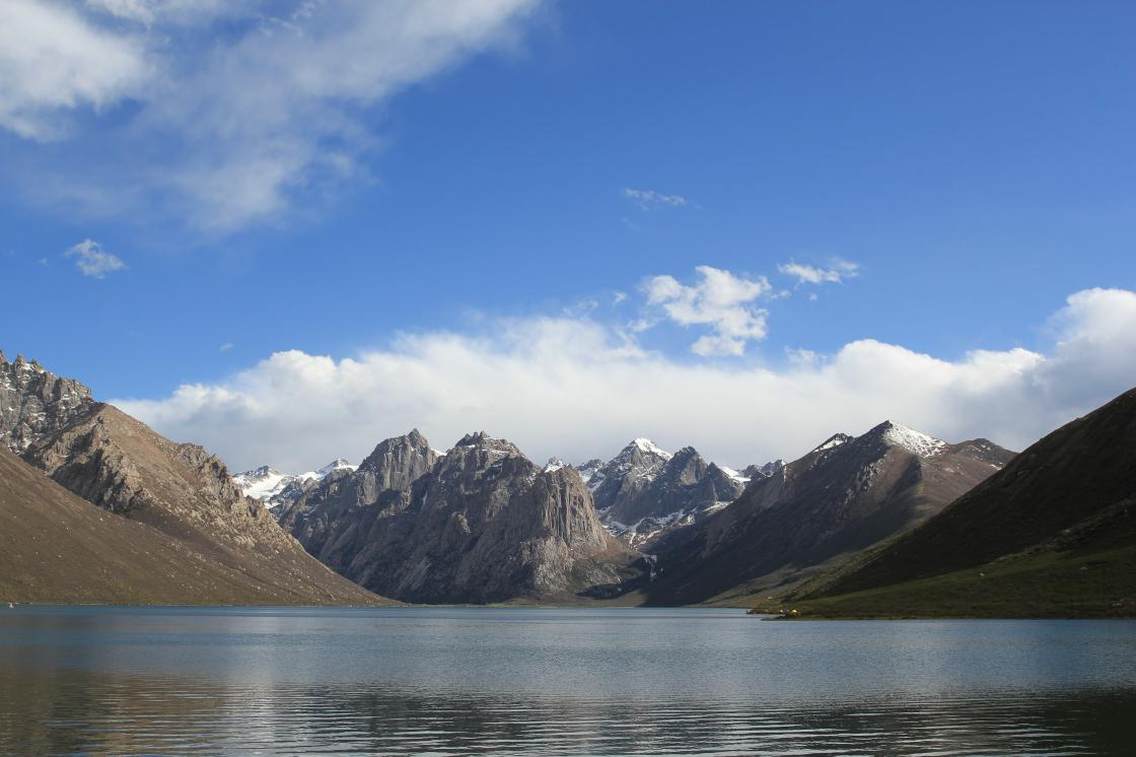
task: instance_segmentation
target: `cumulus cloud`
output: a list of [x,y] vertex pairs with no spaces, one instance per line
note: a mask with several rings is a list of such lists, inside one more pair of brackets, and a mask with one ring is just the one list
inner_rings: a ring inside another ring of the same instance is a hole
[[302,471],[343,454],[359,461],[379,440],[419,426],[437,447],[447,447],[468,431],[481,429],[512,439],[537,461],[553,455],[576,460],[613,455],[629,439],[645,435],[672,449],[691,443],[711,458],[736,467],[777,457],[796,458],[836,431],[859,433],[888,418],[952,441],[981,436],[1017,449],[1132,386],[1136,372],[1136,291],[1093,289],[1073,294],[1050,322],[1053,340],[1043,352],[1022,349],[976,350],[953,361],[870,339],[851,342],[829,356],[798,350],[783,368],[689,363],[637,348],[614,330],[590,320],[561,318],[508,321],[486,336],[426,333],[401,339],[389,347],[342,360],[295,351],[280,352],[218,384],[187,384],[159,400],[119,400],[115,403],[174,438],[202,442],[240,469],[267,462]]
[[827,268],[792,262],[779,265],[778,270],[783,274],[797,279],[797,284],[813,284],[840,283],[847,279],[857,276],[859,271],[859,264],[841,259],[834,259]]
[[99,111],[130,102],[117,119],[86,121],[73,148],[76,153],[107,155],[105,161],[69,160],[64,152],[43,153],[27,179],[29,190],[103,214],[151,204],[188,217],[200,227],[221,231],[275,219],[297,206],[296,197],[319,199],[346,183],[368,179],[368,158],[382,141],[372,126],[376,110],[400,92],[485,50],[512,46],[537,0],[361,0],[327,3],[293,0],[281,2],[190,2],[186,0],[100,0],[69,7],[45,0],[13,0],[0,5],[0,126],[30,139],[60,138],[83,108]]
[[127,268],[126,264],[117,256],[104,250],[100,244],[90,239],[86,239],[71,247],[64,253],[65,257],[74,258],[77,268],[84,276],[101,279],[109,273]]
[[744,353],[747,341],[764,339],[767,333],[767,310],[754,306],[755,301],[771,292],[773,288],[765,277],[749,279],[706,265],[695,268],[700,279],[693,285],[684,285],[672,276],[662,275],[651,277],[643,286],[648,305],[658,307],[673,322],[683,326],[709,325],[714,333],[699,337],[691,346],[692,351],[703,356],[721,355],[740,356]]
[[644,210],[650,210],[661,207],[683,207],[687,205],[687,199],[681,195],[660,193],[654,190],[646,189],[624,188],[623,193],[624,197],[630,200]]

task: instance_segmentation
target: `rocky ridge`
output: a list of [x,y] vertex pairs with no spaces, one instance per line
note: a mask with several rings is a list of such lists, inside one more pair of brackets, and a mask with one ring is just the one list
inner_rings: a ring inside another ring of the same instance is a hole
[[35,361],[29,361],[20,355],[11,363],[0,350],[0,442],[16,454],[20,454],[37,439],[60,429],[92,404],[91,393],[88,387],[73,379],[61,378],[48,371]]

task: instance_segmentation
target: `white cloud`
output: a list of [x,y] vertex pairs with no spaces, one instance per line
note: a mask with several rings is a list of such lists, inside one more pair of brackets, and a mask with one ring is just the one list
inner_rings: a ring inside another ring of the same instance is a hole
[[798,284],[811,284],[840,283],[847,279],[857,277],[859,270],[859,264],[840,259],[834,259],[827,268],[791,262],[779,265],[778,270],[783,274],[797,279]]
[[90,239],[86,239],[66,250],[64,257],[75,258],[76,267],[84,276],[101,279],[109,273],[127,268],[126,264],[117,256],[104,250],[100,244]]
[[696,268],[700,280],[692,286],[684,285],[669,275],[653,276],[643,285],[649,305],[659,307],[671,321],[684,326],[697,325],[709,325],[715,333],[700,337],[690,348],[701,356],[722,355],[743,355],[747,341],[764,339],[767,332],[767,311],[754,305],[755,301],[771,292],[773,288],[765,277],[750,279],[737,276],[728,271],[704,265]]
[[30,192],[51,201],[66,200],[90,212],[113,213],[140,206],[186,216],[199,227],[222,231],[279,218],[300,206],[296,199],[321,200],[347,182],[368,180],[370,156],[382,141],[373,124],[377,110],[395,95],[485,50],[512,46],[538,0],[358,0],[330,3],[304,1],[223,3],[180,0],[96,0],[70,8],[43,0],[11,0],[0,5],[0,125],[28,138],[58,137],[79,107],[102,109],[130,100],[136,106],[118,120],[83,122],[87,128],[76,136],[75,151],[109,156],[103,161],[66,161],[54,152],[25,177]]
[[630,200],[644,210],[649,210],[661,207],[683,207],[687,205],[687,199],[681,195],[667,194],[648,189],[624,188],[623,193],[624,197]]
[[219,352],[228,352],[232,350],[235,345],[230,342],[225,342],[219,346]]
[[79,13],[63,5],[32,0],[5,0],[0,6],[0,126],[28,139],[46,140],[64,137],[69,123],[66,114],[80,108],[102,109],[139,94],[150,77],[151,69],[141,40],[93,25]]
[[391,347],[340,360],[293,351],[280,352],[219,384],[187,384],[161,400],[118,400],[117,404],[176,439],[203,442],[240,470],[265,461],[300,471],[342,454],[359,461],[380,439],[420,427],[437,447],[447,447],[468,431],[482,429],[514,440],[535,460],[555,455],[574,460],[613,455],[629,439],[645,435],[672,449],[691,443],[711,458],[736,467],[777,457],[795,458],[837,430],[858,434],[887,417],[952,441],[981,435],[1018,450],[1060,425],[1133,386],[1136,375],[1136,293],[1123,290],[1090,290],[1074,294],[1052,321],[1054,341],[1045,352],[977,350],[951,361],[873,340],[854,341],[827,357],[801,351],[783,368],[692,364],[637,349],[607,327],[585,319],[539,319],[505,322],[489,337],[428,333],[402,339]]

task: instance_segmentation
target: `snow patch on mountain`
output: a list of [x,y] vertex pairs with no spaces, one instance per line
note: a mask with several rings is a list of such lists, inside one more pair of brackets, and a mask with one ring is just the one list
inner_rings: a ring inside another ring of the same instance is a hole
[[884,425],[882,437],[886,443],[901,447],[920,457],[927,458],[933,457],[943,452],[947,448],[947,443],[934,437],[899,424],[888,421]]
[[672,453],[663,450],[653,443],[650,439],[644,438],[635,438],[631,444],[637,447],[640,451],[653,454],[663,458],[664,460],[668,460],[672,457]]
[[729,477],[741,484],[747,484],[751,479],[736,470],[723,465],[717,465],[717,467]]

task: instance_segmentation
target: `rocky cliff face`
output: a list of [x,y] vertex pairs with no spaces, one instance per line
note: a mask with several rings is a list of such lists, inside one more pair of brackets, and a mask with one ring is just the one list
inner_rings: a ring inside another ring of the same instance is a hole
[[983,439],[953,445],[887,421],[859,437],[836,435],[802,458],[775,470],[770,476],[753,481],[740,498],[693,528],[672,534],[657,545],[662,579],[650,588],[651,602],[680,603],[703,601],[728,591],[757,591],[800,579],[813,567],[916,526],[1009,462],[1013,454]]
[[511,443],[480,433],[466,436],[439,460],[420,433],[415,432],[381,443],[354,475],[324,484],[291,506],[281,520],[312,552],[340,572],[372,590],[412,602],[482,602],[568,598],[597,585],[617,583],[635,572],[627,567],[638,557],[615,540],[600,523],[591,494],[576,470],[569,467],[538,468]]
[[60,378],[45,369],[36,361],[29,361],[18,355],[14,362],[9,362],[0,350],[0,442],[18,455],[35,441],[61,428],[92,404],[90,389],[73,379]]

